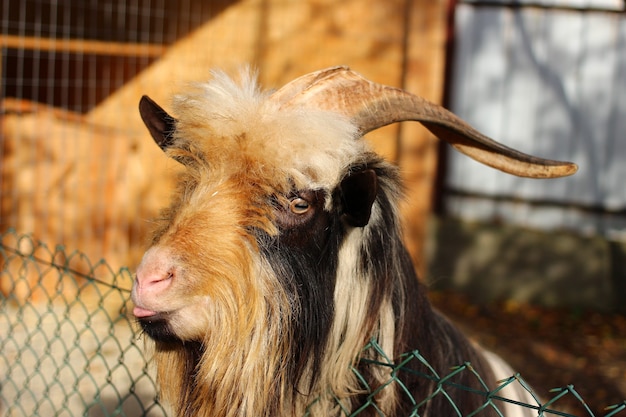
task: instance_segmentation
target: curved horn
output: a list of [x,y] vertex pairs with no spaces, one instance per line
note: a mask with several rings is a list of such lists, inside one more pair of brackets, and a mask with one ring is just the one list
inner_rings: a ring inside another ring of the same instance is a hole
[[274,93],[271,97],[286,107],[305,105],[341,113],[350,118],[362,134],[389,124],[402,121],[419,121],[439,138],[449,143],[459,151],[484,164],[517,176],[539,178],[550,178],[572,175],[578,170],[575,163],[538,158],[518,151],[501,144],[482,134],[454,114],[440,106],[403,90],[371,82],[347,67],[334,67],[308,74],[289,83]]

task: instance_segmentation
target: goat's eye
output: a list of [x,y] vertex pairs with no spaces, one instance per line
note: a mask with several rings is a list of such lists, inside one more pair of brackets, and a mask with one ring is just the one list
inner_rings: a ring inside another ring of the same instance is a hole
[[309,203],[307,201],[300,197],[296,197],[292,199],[291,199],[289,203],[289,208],[292,213],[297,214],[303,214],[309,211],[310,207]]

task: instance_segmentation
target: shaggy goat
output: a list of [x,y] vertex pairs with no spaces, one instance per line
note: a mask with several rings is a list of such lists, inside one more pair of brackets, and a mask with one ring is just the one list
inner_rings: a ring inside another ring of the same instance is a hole
[[[373,152],[360,137],[368,131],[401,120],[416,120],[466,154],[489,165],[517,175],[547,177],[573,174],[575,164],[540,159],[511,150],[478,133],[451,113],[410,93],[370,82],[345,67],[335,67],[303,76],[272,93],[260,92],[253,77],[245,72],[238,84],[220,72],[187,95],[175,98],[176,120],[146,96],[140,101],[140,113],[158,146],[185,167],[172,203],[158,220],[152,244],[138,267],[132,293],[135,315],[147,335],[155,341],[155,358],[161,397],[173,405],[177,416],[334,416],[358,409],[365,400],[362,381],[375,390],[390,378],[390,370],[360,359],[383,360],[375,351],[361,351],[374,338],[389,358],[417,348],[439,374],[448,374],[450,367],[468,361],[493,388],[495,378],[513,374],[498,357],[473,346],[444,318],[431,307],[402,242],[398,210],[401,188],[398,170]],[[399,384],[393,383],[374,396],[375,405],[359,414],[395,416],[407,416],[414,407]],[[400,376],[408,392],[420,400],[434,389],[429,380],[404,371]],[[464,415],[484,404],[481,396],[450,388],[450,396]],[[420,415],[441,416],[457,415],[450,403],[441,394],[419,410]],[[469,372],[462,373],[453,381],[481,389]],[[423,370],[419,364],[406,365]],[[494,412],[488,407],[482,415]]]

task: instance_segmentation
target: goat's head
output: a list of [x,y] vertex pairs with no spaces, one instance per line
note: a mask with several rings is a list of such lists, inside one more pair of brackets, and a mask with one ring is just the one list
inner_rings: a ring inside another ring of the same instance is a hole
[[[359,283],[344,278],[363,268],[357,252],[365,250],[360,243],[346,244],[347,239],[360,242],[375,219],[382,239],[387,227],[396,228],[395,204],[400,188],[396,170],[371,151],[360,136],[383,125],[406,120],[418,121],[460,151],[481,162],[513,174],[534,177],[552,177],[572,174],[577,167],[570,163],[540,159],[512,150],[482,135],[445,109],[404,91],[370,82],[343,66],[308,74],[267,95],[258,91],[254,80],[247,78],[239,86],[222,74],[193,92],[175,100],[176,120],[146,96],[140,101],[140,113],[154,140],[166,153],[186,166],[173,202],[159,220],[152,244],[138,269],[132,293],[135,315],[148,335],[160,343],[171,344],[197,342],[220,358],[228,357],[234,368],[259,355],[265,364],[259,372],[282,368],[295,375],[321,366],[323,348],[337,325],[337,343],[346,343],[346,333],[359,326],[364,333],[378,324],[366,321],[384,304],[384,293],[376,294],[374,285],[358,298]],[[364,305],[346,305],[343,312],[333,300],[339,288]],[[230,371],[211,369],[218,379]],[[284,357],[294,361],[293,365],[278,364]]]

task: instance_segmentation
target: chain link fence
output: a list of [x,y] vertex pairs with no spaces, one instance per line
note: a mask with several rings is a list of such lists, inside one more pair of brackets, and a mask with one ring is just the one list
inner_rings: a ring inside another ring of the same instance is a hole
[[[443,397],[451,404],[456,416],[464,416],[468,417],[479,415],[484,409],[493,409],[497,415],[502,417],[507,415],[505,409],[507,404],[522,408],[533,410],[539,416],[584,417],[597,417],[574,387],[570,385],[550,390],[551,399],[546,400],[537,395],[519,373],[498,381],[498,387],[492,388],[487,386],[480,375],[469,362],[456,366],[451,367],[448,374],[439,374],[432,368],[427,359],[417,351],[406,352],[400,356],[398,362],[394,363],[385,353],[375,340],[371,340],[369,344],[365,346],[364,351],[373,350],[384,361],[361,360],[375,365],[388,368],[390,377],[386,382],[376,389],[371,389],[363,377],[354,369],[362,384],[362,388],[368,392],[367,400],[360,408],[352,412],[343,407],[340,400],[336,400],[346,417],[356,417],[365,410],[372,408],[376,410],[378,416],[384,417],[383,413],[376,407],[375,396],[382,390],[393,384],[398,384],[401,394],[413,404],[410,414],[406,417],[417,417],[426,414],[427,404],[432,400],[438,397]],[[429,395],[423,398],[414,398],[403,383],[401,373],[411,373],[429,381],[433,387]],[[450,396],[453,390],[462,390],[485,398],[480,407],[466,414],[461,412]],[[626,416],[626,400],[621,403],[606,407],[603,417]],[[454,379],[461,373],[470,373],[479,383],[480,389],[473,388],[457,383]],[[570,407],[560,407],[559,402],[565,397],[573,397],[583,411],[579,413],[566,410]],[[511,391],[506,391],[511,388],[528,392],[535,401],[525,402],[511,398]],[[417,371],[411,364],[421,364],[428,370],[424,372]]]
[[0,415],[9,417],[52,416],[165,416],[166,412],[155,399],[155,379],[148,366],[141,341],[126,308],[132,281],[131,273],[125,269],[114,271],[103,261],[92,263],[80,252],[66,253],[63,247],[49,248],[27,236],[9,232],[2,235],[0,250],[2,297],[0,301]]
[[[126,268],[114,272],[103,260],[92,264],[81,252],[68,252],[61,246],[50,248],[28,236],[10,231],[0,235],[1,290],[0,310],[0,416],[14,417],[33,416],[166,416],[167,412],[156,398],[155,379],[143,348],[143,344],[127,308],[132,276]],[[349,411],[338,401],[339,407],[345,416],[356,416],[366,410],[382,416],[373,399],[380,390],[395,383],[413,404],[412,417],[423,414],[429,401],[438,396],[450,398],[448,394],[450,388],[466,390],[485,398],[484,405],[469,415],[474,415],[486,408],[492,408],[501,416],[504,402],[535,410],[538,415],[575,416],[558,410],[558,401],[565,396],[573,397],[581,404],[585,416],[595,417],[572,385],[553,390],[551,399],[543,401],[534,394],[518,373],[499,382],[499,386],[490,390],[483,382],[481,391],[453,383],[454,377],[462,372],[471,372],[478,381],[483,381],[469,363],[451,368],[448,375],[438,375],[417,350],[400,356],[398,364],[386,357],[378,344],[373,340],[364,349],[373,349],[385,361],[376,361],[375,365],[388,368],[390,377],[387,383],[373,390],[360,378],[370,395],[362,407],[355,411]],[[413,398],[402,383],[400,372],[417,372],[405,366],[412,361],[420,361],[430,372],[418,374],[433,384],[432,393],[425,398]],[[533,395],[534,404],[515,402],[501,396],[503,388],[517,384]],[[626,401],[606,408],[605,417],[626,416]]]

